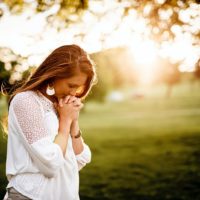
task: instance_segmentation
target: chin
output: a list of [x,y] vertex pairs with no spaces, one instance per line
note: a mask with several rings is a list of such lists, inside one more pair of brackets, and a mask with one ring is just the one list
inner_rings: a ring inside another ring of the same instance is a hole
[[54,97],[58,99],[62,98],[62,96],[58,94],[55,94]]

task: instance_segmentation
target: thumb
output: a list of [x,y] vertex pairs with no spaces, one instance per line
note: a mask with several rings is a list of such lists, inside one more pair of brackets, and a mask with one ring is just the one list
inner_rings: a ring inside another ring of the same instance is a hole
[[63,107],[63,100],[64,99],[60,98],[58,104],[58,106]]

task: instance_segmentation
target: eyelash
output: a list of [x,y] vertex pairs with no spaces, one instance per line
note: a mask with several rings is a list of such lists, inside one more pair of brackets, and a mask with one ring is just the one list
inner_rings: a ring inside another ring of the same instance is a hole
[[76,86],[73,86],[69,85],[70,88],[76,88]]

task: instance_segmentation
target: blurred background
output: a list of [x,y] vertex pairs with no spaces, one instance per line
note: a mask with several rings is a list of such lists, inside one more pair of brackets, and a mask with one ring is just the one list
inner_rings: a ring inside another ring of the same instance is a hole
[[[86,142],[92,150],[92,162],[80,172],[80,196],[82,200],[131,200],[162,200],[166,199],[179,200],[200,200],[200,54],[200,0],[187,0],[140,0],[25,0],[0,0],[0,85],[10,92],[33,72],[51,51],[59,46],[67,44],[78,44],[88,52],[96,64],[98,81],[85,101],[85,106],[80,116],[80,124]],[[7,180],[5,174],[6,148],[7,137],[6,132],[7,103],[8,97],[0,93],[0,117],[1,121],[0,138],[0,198],[4,197]]]

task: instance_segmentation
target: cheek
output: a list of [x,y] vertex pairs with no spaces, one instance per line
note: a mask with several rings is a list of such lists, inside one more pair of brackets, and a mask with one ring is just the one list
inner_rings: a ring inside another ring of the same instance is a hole
[[70,90],[66,84],[57,83],[54,87],[56,92],[56,94],[66,94],[66,92],[68,92]]

